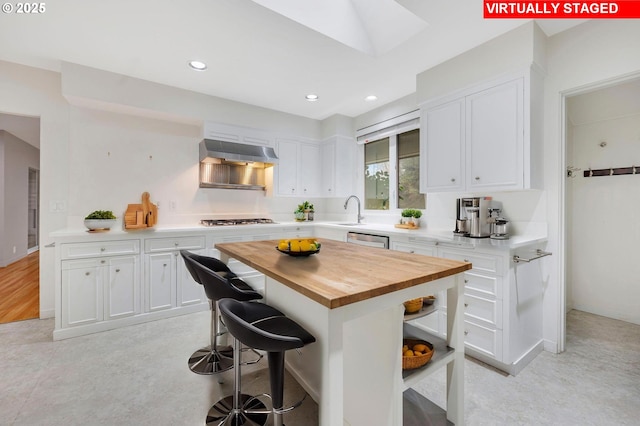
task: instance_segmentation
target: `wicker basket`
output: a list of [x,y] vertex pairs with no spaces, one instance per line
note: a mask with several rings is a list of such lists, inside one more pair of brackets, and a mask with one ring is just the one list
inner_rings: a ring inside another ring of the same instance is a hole
[[405,312],[407,314],[415,313],[420,311],[422,309],[423,303],[423,299],[421,298],[417,298],[415,299],[409,300],[404,302]]
[[413,339],[403,339],[403,345],[407,345],[410,348],[417,344],[423,344],[427,346],[430,350],[422,355],[409,357],[405,356],[402,357],[402,369],[406,370],[418,368],[423,366],[430,361],[435,351],[432,344],[428,342],[423,340]]

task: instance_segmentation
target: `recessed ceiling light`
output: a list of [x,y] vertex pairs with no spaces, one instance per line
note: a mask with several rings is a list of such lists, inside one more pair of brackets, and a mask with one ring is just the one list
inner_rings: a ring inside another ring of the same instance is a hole
[[192,60],[188,62],[189,67],[190,67],[195,70],[199,71],[203,71],[207,69],[207,65],[204,63],[200,61],[196,60]]
[[318,95],[313,94],[309,94],[305,96],[305,99],[311,102],[317,101],[319,99]]
[[370,95],[366,97],[365,98],[364,100],[368,102],[374,101],[378,99],[378,97],[374,95]]

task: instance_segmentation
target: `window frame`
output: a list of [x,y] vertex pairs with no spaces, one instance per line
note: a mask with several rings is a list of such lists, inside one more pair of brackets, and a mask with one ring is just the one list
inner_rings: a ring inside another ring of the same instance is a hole
[[[363,211],[368,214],[384,214],[399,215],[403,209],[398,207],[398,135],[413,130],[420,130],[419,116],[415,118],[410,118],[398,124],[380,128],[381,124],[376,126],[380,129],[368,134],[362,133],[358,136],[359,152],[358,151],[359,163],[358,181],[359,185],[359,193],[362,197],[364,206]],[[390,165],[389,170],[389,208],[384,210],[380,209],[366,209],[365,192],[365,176],[364,172],[365,166],[365,145],[385,138],[389,138],[389,161]],[[419,163],[424,164],[422,158]],[[425,209],[420,210],[426,210],[426,199],[425,202]]]

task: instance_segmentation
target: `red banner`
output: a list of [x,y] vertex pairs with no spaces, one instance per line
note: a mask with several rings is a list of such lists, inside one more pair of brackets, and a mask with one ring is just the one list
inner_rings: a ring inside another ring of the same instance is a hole
[[640,18],[640,0],[626,0],[610,2],[584,1],[512,1],[484,0],[484,19],[516,19],[520,18],[529,19],[619,19]]

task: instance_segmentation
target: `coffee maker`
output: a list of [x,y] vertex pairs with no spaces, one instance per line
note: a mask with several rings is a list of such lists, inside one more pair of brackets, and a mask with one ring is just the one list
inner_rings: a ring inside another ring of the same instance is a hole
[[456,226],[454,231],[454,235],[459,235],[474,238],[488,238],[491,234],[491,226],[489,218],[490,208],[496,207],[501,203],[492,201],[492,197],[469,197],[467,198],[458,198],[456,201]]

